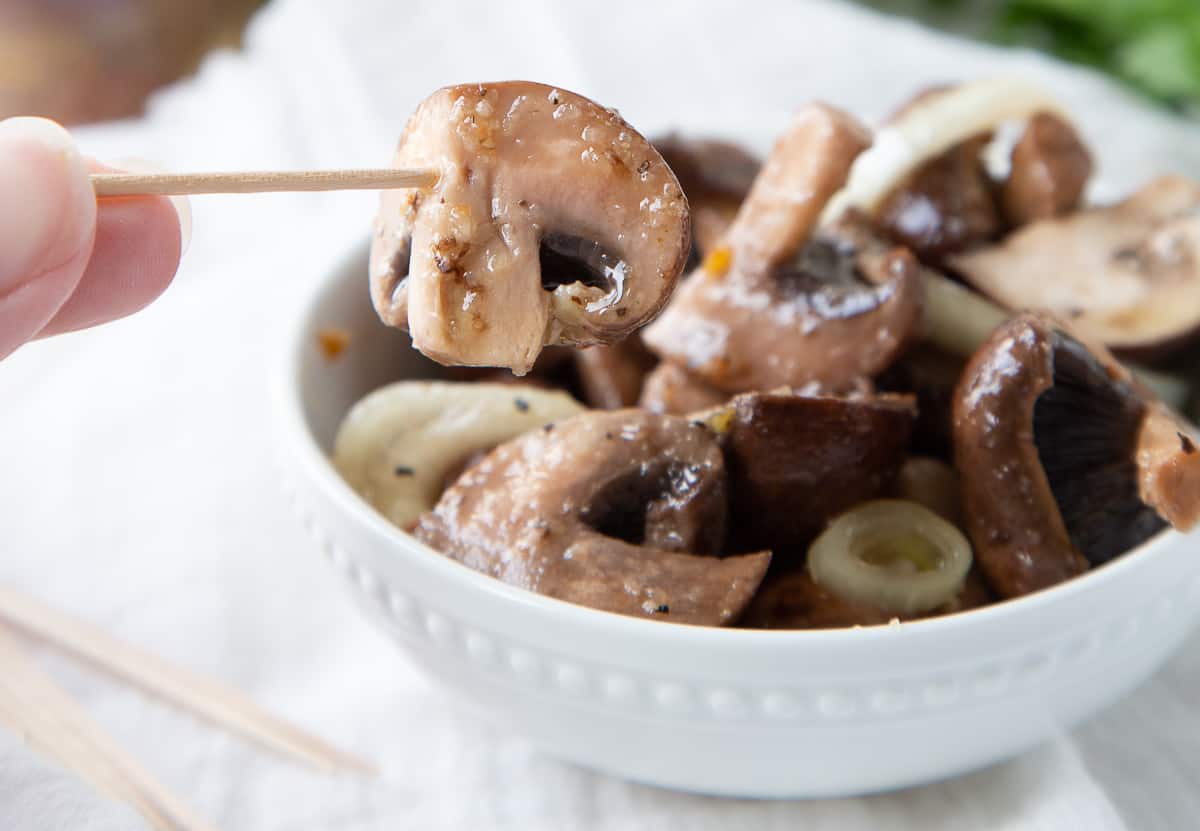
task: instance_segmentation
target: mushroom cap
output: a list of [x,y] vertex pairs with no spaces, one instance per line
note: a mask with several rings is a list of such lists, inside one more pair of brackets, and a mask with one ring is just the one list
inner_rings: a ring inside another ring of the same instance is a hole
[[527,431],[582,411],[584,407],[564,392],[511,383],[463,383],[428,381],[400,381],[373,391],[355,404],[341,422],[334,442],[333,463],[348,484],[392,523],[406,529],[437,501],[449,474],[459,469],[471,456]]
[[997,245],[949,258],[950,265],[971,285],[1010,309],[1035,308],[1065,317],[1080,334],[1121,352],[1147,355],[1172,351],[1200,332],[1200,185],[1179,177],[1163,177],[1151,183],[1119,204],[1081,211],[1027,225]]
[[1006,221],[1014,227],[1067,213],[1079,205],[1093,169],[1091,154],[1069,122],[1053,113],[1037,113],[1030,120],[1012,152],[1010,170],[1000,189],[1000,204]]
[[727,516],[727,488],[723,456],[712,432],[685,419],[633,410],[585,413],[556,424],[551,431],[535,431],[502,445],[464,473],[416,527],[417,537],[464,564],[508,582],[549,596],[612,612],[682,623],[721,625],[736,619],[757,588],[771,559],[768,552],[721,559],[715,556],[724,542]]
[[741,394],[731,401],[732,417],[722,435],[733,498],[734,535],[741,544],[773,548],[777,561],[818,534],[830,518],[885,491],[905,459],[916,414],[914,398],[902,395],[885,395],[851,398],[799,395],[787,392]]
[[440,172],[439,182],[430,189],[384,191],[377,220],[370,267],[373,303],[385,323],[410,330],[416,348],[440,363],[508,367],[523,375],[546,344],[585,345],[618,341],[654,317],[670,296],[690,250],[688,206],[676,179],[655,149],[616,113],[574,93],[531,82],[511,81],[445,87],[422,102],[407,124],[392,163],[398,167],[433,168]]
[[[1200,507],[1200,465],[1190,461],[1179,425],[1171,419],[1172,448],[1163,439],[1165,409],[1100,347],[1084,345],[1063,323],[1045,315],[1025,312],[999,327],[969,362],[956,392],[954,414],[955,461],[961,475],[967,525],[980,565],[994,590],[1007,598],[1050,586],[1106,561],[1143,542],[1165,527],[1164,519],[1194,520]],[[1183,474],[1168,483],[1157,474],[1169,470]]]

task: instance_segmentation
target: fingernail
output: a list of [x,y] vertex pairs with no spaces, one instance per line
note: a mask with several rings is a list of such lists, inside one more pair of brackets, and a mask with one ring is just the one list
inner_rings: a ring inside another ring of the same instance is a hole
[[[171,202],[178,216],[181,236],[180,251],[181,258],[186,252],[190,244],[192,233],[192,215],[189,199],[183,195],[173,195],[167,197]],[[161,173],[168,172],[166,168],[159,164],[142,158],[134,157],[126,157],[106,163],[112,167],[125,172],[136,173]]]
[[69,133],[54,122],[42,118],[17,117],[0,121],[0,232],[0,293],[61,264],[90,242],[95,222],[95,200],[84,161]]

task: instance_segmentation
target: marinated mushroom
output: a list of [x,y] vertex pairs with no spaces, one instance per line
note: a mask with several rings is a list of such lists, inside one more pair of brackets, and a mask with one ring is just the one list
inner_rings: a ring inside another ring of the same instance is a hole
[[440,363],[508,367],[518,374],[527,372],[545,344],[587,345],[618,342],[655,316],[670,296],[690,250],[688,206],[676,179],[657,151],[615,112],[573,93],[536,83],[518,81],[445,87],[424,100],[407,124],[392,162],[397,166],[439,170],[439,182],[431,189],[383,191],[370,264],[373,302],[383,322],[410,330],[416,348]]
[[1014,79],[1001,78],[978,81],[930,90],[910,102],[877,132],[873,146],[855,161],[846,185],[827,205],[824,216],[826,222],[833,222],[852,209],[873,217],[885,198],[924,165],[962,143],[988,133],[1006,122],[1033,117],[1040,113],[1058,115],[1065,121],[1067,117],[1059,103],[1042,89]]
[[626,409],[613,412],[591,412],[557,423],[553,430],[531,432],[500,446],[466,472],[417,523],[416,536],[441,552],[473,568],[523,588],[606,611],[682,623],[721,625],[737,619],[760,583],[771,558],[769,551],[718,559],[726,535],[728,495],[724,462],[715,437],[706,427],[680,418]]
[[576,370],[585,400],[592,407],[600,409],[617,409],[636,405],[646,378],[656,363],[656,357],[645,348],[636,334],[623,341],[609,346],[596,346],[574,351]]
[[643,332],[644,341],[665,360],[676,362],[712,386],[730,393],[816,383],[836,388],[847,386],[886,367],[908,342],[920,319],[920,285],[915,260],[904,250],[854,252],[829,239],[807,240],[826,201],[842,184],[852,161],[869,140],[865,131],[852,117],[819,103],[801,111],[776,146],[740,210],[722,248],[710,255],[701,270],[685,282],[662,317]]
[[677,177],[690,206],[695,263],[718,247],[750,189],[761,167],[759,159],[744,148],[730,142],[717,140],[687,139],[673,135],[654,141],[654,145]]
[[1200,503],[1200,463],[1190,429],[1179,422],[1101,348],[1087,346],[1052,318],[1027,312],[1003,324],[969,361],[955,399],[955,458],[961,477],[967,525],[978,560],[992,588],[1006,598],[1045,588],[1105,562],[1147,540],[1170,522],[1184,531],[1195,524]]
[[1069,122],[1051,113],[1037,113],[1029,121],[1011,154],[1009,175],[1003,180],[1000,190],[1000,204],[1005,221],[1013,228],[1070,212],[1079,206],[1093,167],[1091,154]]
[[729,394],[711,386],[672,362],[665,361],[659,363],[646,377],[637,405],[652,412],[679,415],[687,414],[717,406],[728,400]]
[[[862,197],[883,233],[911,248],[920,260],[940,266],[950,254],[961,253],[992,241],[1013,228],[1074,210],[1079,205],[1092,170],[1091,155],[1070,123],[1045,96],[1031,96],[1012,80],[936,87],[921,93],[897,112],[884,127],[878,143],[885,159],[863,159],[864,168],[878,167],[879,189],[888,178],[900,182],[882,197]],[[1027,117],[1025,126],[1009,150],[1005,139],[1006,118]],[[907,152],[899,152],[893,145],[904,146]],[[999,169],[989,170],[989,160]],[[1007,150],[1007,158],[996,157]]]
[[739,394],[724,411],[727,415],[708,419],[720,431],[731,483],[735,539],[744,545],[773,548],[777,562],[786,558],[785,551],[804,546],[824,528],[829,518],[882,493],[890,484],[905,458],[916,412],[911,396],[885,395],[857,399],[809,396],[775,392]]
[[1150,358],[1172,353],[1200,333],[1200,185],[1177,176],[1157,179],[1123,202],[1030,224],[995,246],[950,258],[950,265],[971,285],[1009,309],[1035,308],[1066,317],[1081,334],[1125,354]]
[[994,240],[1003,229],[991,182],[981,156],[982,150],[991,137],[985,134],[960,143],[922,165],[883,200],[876,213],[876,222],[883,233],[891,239],[908,247],[924,262],[939,263],[949,254],[963,251]]
[[565,393],[515,384],[400,381],[375,391],[356,403],[342,421],[334,441],[333,464],[349,485],[391,522],[407,531],[421,514],[435,505],[450,474],[462,468],[474,455],[522,433],[582,411],[583,407]]

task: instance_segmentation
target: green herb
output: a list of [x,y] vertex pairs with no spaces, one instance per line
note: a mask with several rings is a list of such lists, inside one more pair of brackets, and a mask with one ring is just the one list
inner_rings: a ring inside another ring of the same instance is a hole
[[1200,112],[1200,0],[908,0],[867,0],[881,10],[913,14],[933,24],[1001,43],[1028,45],[1107,72],[1162,103],[1181,110]]

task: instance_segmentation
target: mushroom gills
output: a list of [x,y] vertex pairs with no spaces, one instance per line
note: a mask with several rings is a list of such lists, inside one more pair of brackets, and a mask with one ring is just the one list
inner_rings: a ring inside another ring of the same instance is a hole
[[595,497],[592,510],[588,511],[587,523],[600,534],[639,546],[647,546],[666,551],[716,555],[722,547],[726,534],[725,487],[714,487],[713,480],[697,465],[678,460],[657,460],[610,481]]
[[615,290],[619,299],[629,264],[607,251],[600,243],[579,236],[558,232],[549,232],[542,237],[539,247],[539,258],[542,287],[548,291],[553,291],[561,286],[578,283],[610,293]]
[[1081,343],[1062,331],[1054,332],[1052,362],[1054,383],[1035,401],[1033,424],[1034,443],[1072,543],[1095,567],[1131,549],[1163,530],[1168,524],[1139,497],[1136,445],[1146,406],[1135,390],[1125,381],[1114,379]]
[[823,320],[844,319],[873,311],[887,295],[867,279],[859,268],[854,251],[841,240],[817,237],[809,241],[792,261],[782,266],[774,275],[784,298],[802,298],[809,308]]

